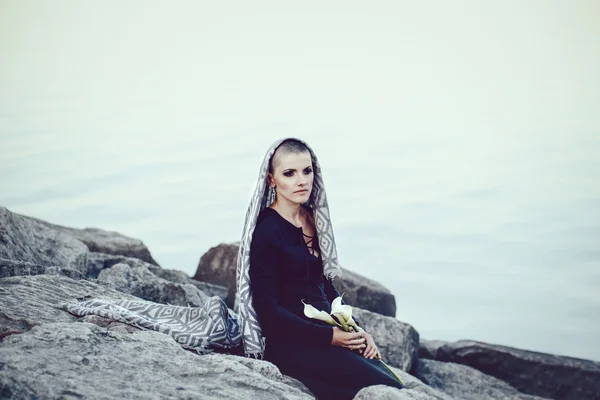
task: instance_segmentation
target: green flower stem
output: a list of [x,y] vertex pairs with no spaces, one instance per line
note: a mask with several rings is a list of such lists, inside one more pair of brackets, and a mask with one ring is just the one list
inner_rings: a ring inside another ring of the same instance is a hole
[[399,382],[403,385],[404,385],[397,375],[396,375],[392,370],[381,358],[377,358],[388,370],[398,381]]

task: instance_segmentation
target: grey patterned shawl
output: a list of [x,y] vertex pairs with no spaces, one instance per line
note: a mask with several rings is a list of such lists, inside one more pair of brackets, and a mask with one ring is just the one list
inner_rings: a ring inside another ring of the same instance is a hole
[[249,275],[250,259],[250,247],[258,216],[263,209],[271,205],[274,199],[267,181],[269,163],[276,149],[284,140],[295,139],[306,145],[311,154],[314,174],[313,190],[306,204],[313,211],[316,229],[323,263],[324,275],[329,279],[343,275],[339,264],[327,200],[320,166],[316,156],[308,144],[302,140],[295,138],[282,138],[271,145],[265,155],[259,171],[257,183],[246,214],[244,227],[238,253],[236,277],[236,303],[234,308],[240,317],[242,333],[242,339],[245,355],[259,358],[263,358],[265,345],[262,333],[252,301],[252,294]]

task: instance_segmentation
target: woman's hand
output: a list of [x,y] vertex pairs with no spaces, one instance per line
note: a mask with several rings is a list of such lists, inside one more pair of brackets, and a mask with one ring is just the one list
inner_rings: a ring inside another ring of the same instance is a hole
[[371,335],[364,331],[362,333],[366,339],[366,348],[365,348],[363,353],[364,357],[372,359],[377,358],[381,359],[382,358],[380,353]]
[[342,330],[337,327],[333,327],[333,331],[334,331],[332,339],[331,344],[335,346],[345,347],[351,350],[359,350],[363,349],[367,346],[365,343],[365,336],[366,332],[355,332],[357,333],[346,332]]

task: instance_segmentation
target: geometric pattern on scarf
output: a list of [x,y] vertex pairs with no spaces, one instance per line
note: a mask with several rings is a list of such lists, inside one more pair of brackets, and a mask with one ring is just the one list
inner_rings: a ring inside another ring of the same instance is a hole
[[141,329],[157,331],[169,335],[179,344],[183,347],[204,354],[218,350],[227,351],[239,346],[242,338],[237,315],[230,312],[222,299],[217,296],[213,296],[207,300],[202,307],[186,307],[161,304],[147,301],[131,300],[113,300],[98,298],[75,303],[63,303],[61,307],[75,316],[96,315],[132,325]]
[[341,268],[339,264],[333,231],[321,169],[317,157],[307,143],[300,139],[294,138],[282,138],[273,143],[267,151],[260,167],[256,186],[246,213],[244,226],[238,252],[236,271],[236,296],[234,308],[239,315],[242,331],[242,341],[245,355],[249,357],[260,358],[264,357],[265,342],[252,301],[252,294],[249,275],[250,263],[250,248],[253,235],[260,212],[273,203],[274,197],[267,181],[269,163],[278,146],[285,140],[294,139],[304,144],[308,149],[311,155],[314,175],[313,188],[309,199],[305,204],[313,213],[323,264],[323,272],[326,278],[331,279],[342,276]]

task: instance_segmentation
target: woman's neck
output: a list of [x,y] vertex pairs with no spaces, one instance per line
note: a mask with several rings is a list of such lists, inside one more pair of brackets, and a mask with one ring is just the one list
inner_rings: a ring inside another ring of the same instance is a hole
[[279,202],[275,202],[269,207],[274,209],[283,217],[289,221],[293,224],[299,227],[303,225],[305,215],[305,211],[302,206],[302,205],[294,203],[287,204],[283,204]]

